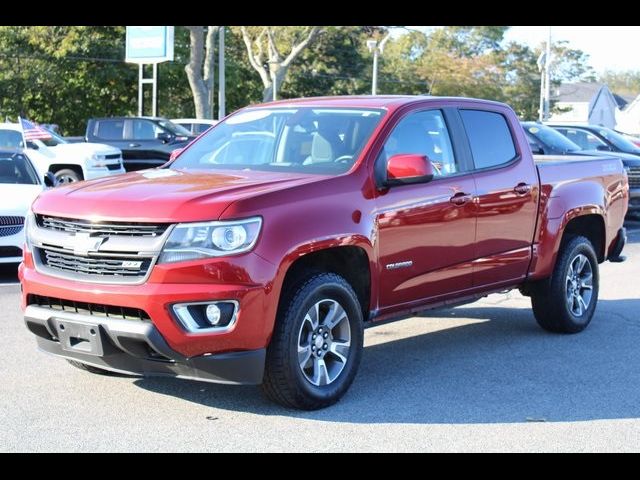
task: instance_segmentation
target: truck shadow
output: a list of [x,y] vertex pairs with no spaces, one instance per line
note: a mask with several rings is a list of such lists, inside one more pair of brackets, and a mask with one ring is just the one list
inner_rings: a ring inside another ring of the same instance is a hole
[[[207,384],[170,379],[138,379],[134,382],[141,388],[161,394],[174,396],[221,410],[250,412],[260,415],[286,415],[297,418],[333,422],[366,423],[515,423],[530,421],[558,422],[640,417],[640,314],[640,299],[600,300],[594,320],[588,329],[579,335],[555,335],[544,332],[536,324],[530,308],[512,309],[477,306],[458,308],[448,312],[432,313],[426,317],[442,317],[442,330],[376,344],[366,348],[358,376],[345,397],[335,406],[315,412],[302,412],[280,408],[264,399],[257,388]],[[367,336],[378,337],[402,332],[403,321],[381,329],[377,327],[367,331]],[[447,328],[448,316],[473,322]]]

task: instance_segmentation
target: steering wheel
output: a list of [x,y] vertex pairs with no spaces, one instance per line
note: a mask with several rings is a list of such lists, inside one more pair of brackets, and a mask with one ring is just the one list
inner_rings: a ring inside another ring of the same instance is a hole
[[333,160],[336,163],[346,163],[351,160],[353,159],[353,155],[342,155]]

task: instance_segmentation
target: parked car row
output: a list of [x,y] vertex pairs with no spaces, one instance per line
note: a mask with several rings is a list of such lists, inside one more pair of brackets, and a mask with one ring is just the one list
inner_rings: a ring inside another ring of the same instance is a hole
[[627,172],[629,182],[630,196],[628,211],[628,216],[636,216],[640,214],[640,148],[615,131],[604,127],[589,125],[547,125],[536,122],[521,122],[528,140],[532,153],[540,155],[562,155],[601,156],[605,154],[612,154],[621,159]]
[[122,162],[122,153],[119,149],[109,145],[97,143],[72,144],[53,132],[40,127],[44,131],[48,132],[48,138],[43,138],[27,140],[25,144],[22,128],[19,123],[0,123],[0,149],[23,149],[35,166],[41,177],[47,172],[53,173],[60,184],[97,178],[104,176],[125,173]]

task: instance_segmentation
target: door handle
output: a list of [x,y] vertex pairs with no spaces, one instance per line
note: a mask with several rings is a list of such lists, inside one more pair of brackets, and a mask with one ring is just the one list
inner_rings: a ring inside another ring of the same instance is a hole
[[456,205],[461,206],[471,201],[473,197],[472,196],[472,195],[461,192],[459,192],[450,198],[450,202]]
[[141,145],[138,143],[130,143],[129,146],[130,147],[135,148],[133,147],[138,147]]
[[514,187],[514,192],[519,195],[524,195],[529,194],[532,188],[531,185],[523,183],[521,183]]

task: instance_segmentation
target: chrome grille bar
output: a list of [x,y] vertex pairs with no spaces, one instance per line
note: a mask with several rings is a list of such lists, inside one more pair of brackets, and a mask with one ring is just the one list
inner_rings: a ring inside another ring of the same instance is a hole
[[93,222],[40,215],[36,215],[38,226],[47,229],[72,233],[78,233],[78,232],[108,235],[139,236],[144,236],[155,237],[163,234],[169,226],[165,224],[124,223],[114,222]]

